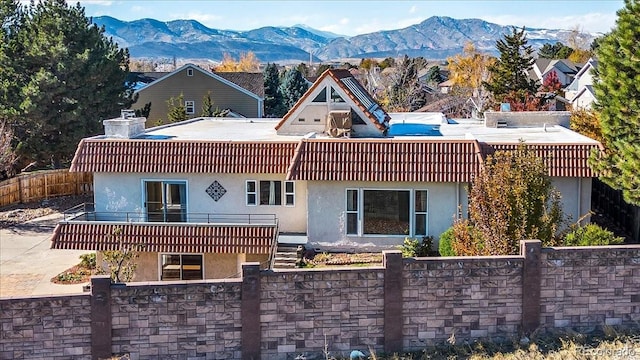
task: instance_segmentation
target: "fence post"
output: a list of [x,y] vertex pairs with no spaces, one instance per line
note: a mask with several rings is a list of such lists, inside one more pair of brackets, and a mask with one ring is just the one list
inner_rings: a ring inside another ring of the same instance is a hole
[[261,336],[260,325],[260,263],[256,262],[242,264],[241,306],[241,348],[243,360],[251,360],[260,359]]
[[111,297],[111,280],[109,275],[101,275],[91,277],[91,349],[92,359],[96,360],[99,359],[111,358],[112,354],[112,330]]
[[524,334],[530,334],[540,326],[541,306],[541,240],[523,240],[520,242],[521,248],[521,254],[524,258],[522,278],[522,330]]
[[384,352],[391,353],[401,351],[403,347],[403,336],[402,307],[403,303],[402,290],[402,274],[403,270],[402,253],[398,250],[383,250],[384,279]]

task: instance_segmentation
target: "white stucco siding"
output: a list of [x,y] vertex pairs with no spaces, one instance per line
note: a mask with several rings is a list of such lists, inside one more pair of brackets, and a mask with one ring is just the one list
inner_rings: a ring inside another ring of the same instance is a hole
[[[583,216],[589,213],[591,206],[592,178],[587,178],[552,177],[552,184],[560,193],[562,197],[561,203],[562,203],[564,214],[570,217],[570,223],[574,223],[580,219]],[[584,221],[589,221],[588,217]]]
[[307,186],[308,202],[308,238],[311,245],[322,249],[341,248],[361,249],[376,246],[391,247],[402,244],[405,236],[386,236],[382,235],[368,236],[360,236],[346,235],[346,189],[360,189],[428,190],[427,211],[427,233],[437,241],[441,233],[451,226],[458,207],[459,202],[464,206],[463,214],[466,214],[467,194],[465,184],[447,183],[383,183],[361,182],[308,182]]
[[[306,182],[295,182],[295,197],[294,206],[276,205],[268,205],[246,206],[246,180],[285,180],[285,175],[261,174],[151,174],[134,173],[130,174],[96,173],[94,177],[94,193],[96,212],[100,213],[119,212],[144,213],[144,207],[143,180],[183,180],[187,182],[187,213],[218,214],[275,214],[279,221],[279,230],[283,232],[306,232],[307,195]],[[227,192],[218,201],[214,201],[205,191],[214,181],[218,181]],[[284,184],[282,191],[284,196]]]

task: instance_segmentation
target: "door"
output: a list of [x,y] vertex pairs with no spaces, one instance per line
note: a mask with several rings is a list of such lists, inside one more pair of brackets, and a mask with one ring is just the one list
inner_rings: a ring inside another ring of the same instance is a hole
[[152,222],[186,222],[187,218],[186,193],[186,182],[182,181],[145,181],[145,205],[147,221]]

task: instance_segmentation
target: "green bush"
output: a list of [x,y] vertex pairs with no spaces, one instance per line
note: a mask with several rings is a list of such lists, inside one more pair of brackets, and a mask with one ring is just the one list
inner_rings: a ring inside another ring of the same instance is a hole
[[440,235],[439,244],[438,248],[440,256],[456,256],[454,249],[453,251],[452,242],[454,239],[454,234],[453,227],[451,227]]
[[416,238],[412,238],[406,237],[403,244],[399,246],[400,251],[401,250],[403,257],[415,257],[436,256],[436,255],[432,248],[433,246],[433,236],[425,236],[420,240]]
[[81,261],[80,260],[79,266],[80,266],[87,269],[95,269],[96,267],[96,253],[90,253],[88,254],[83,254],[79,257]]
[[617,237],[610,231],[601,227],[596,224],[587,224],[587,225],[579,227],[565,235],[564,244],[566,246],[591,246],[602,245],[621,244],[625,240],[621,237]]

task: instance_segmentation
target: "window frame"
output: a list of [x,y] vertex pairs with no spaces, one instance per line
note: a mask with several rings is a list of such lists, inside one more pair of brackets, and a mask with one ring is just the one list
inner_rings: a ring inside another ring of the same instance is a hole
[[[246,206],[256,206],[259,204],[258,197],[258,188],[257,181],[255,180],[246,180],[245,183],[245,194]],[[249,183],[253,183],[253,191],[249,191]],[[249,202],[249,196],[253,194],[253,202]]]
[[194,73],[193,68],[187,68],[186,70],[187,76],[189,76],[190,77],[194,75]]
[[[421,188],[417,189],[387,188],[346,188],[345,193],[344,214],[345,212],[344,229],[345,236],[370,237],[417,237],[428,236],[429,232],[429,193],[428,189]],[[409,234],[370,234],[364,233],[364,197],[365,191],[404,191],[409,192]],[[425,211],[416,211],[416,193],[420,191],[425,191]],[[424,216],[425,224],[425,235],[421,234],[416,234],[416,216]],[[356,214],[356,233],[349,233],[349,214]],[[349,191],[355,191],[357,195],[355,206],[355,210],[349,210]]]
[[[159,281],[201,281],[205,279],[205,258],[204,253],[184,253],[164,252],[158,254],[158,275]],[[196,279],[184,280],[184,276],[183,273],[184,271],[183,256],[200,256],[200,269],[201,279]],[[179,256],[180,260],[179,269],[179,279],[172,278],[170,279],[163,279],[163,274],[164,272],[162,260],[164,255],[169,256]]]
[[[193,100],[189,100],[185,101],[185,111],[187,115],[191,115],[195,114],[195,101]],[[191,111],[189,110],[191,107]]]
[[160,223],[169,223],[166,219],[168,215],[168,208],[167,195],[165,185],[184,185],[184,219],[179,223],[186,223],[190,222],[189,215],[189,182],[185,179],[173,179],[143,178],[141,181],[141,194],[142,192],[141,206],[143,210],[144,208],[143,222],[157,222],[149,220],[148,206],[149,200],[148,201],[147,184],[149,182],[156,182],[161,183],[161,190],[163,213],[163,221]]
[[[284,206],[290,207],[294,207],[295,205],[295,183],[296,182],[288,180],[290,181],[284,181],[284,187],[283,191],[284,201]],[[287,185],[289,184],[291,185],[291,189],[290,193],[287,189]],[[291,202],[289,202],[289,196],[291,196]]]

